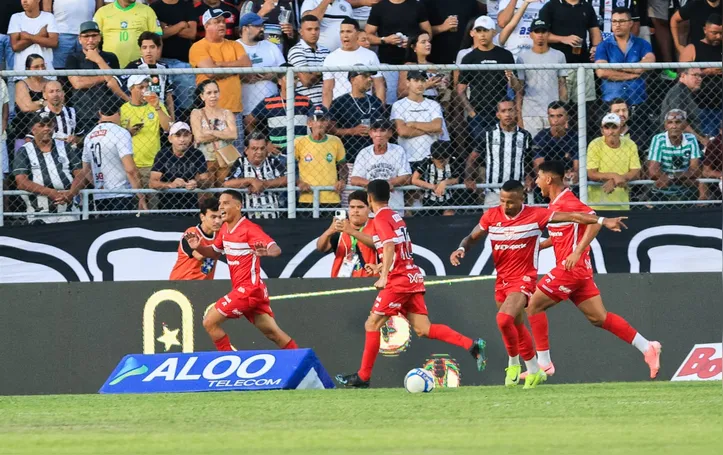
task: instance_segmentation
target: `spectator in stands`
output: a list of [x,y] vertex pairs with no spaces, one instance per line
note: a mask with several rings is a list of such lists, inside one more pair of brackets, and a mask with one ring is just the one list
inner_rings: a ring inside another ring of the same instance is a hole
[[[14,64],[15,58],[13,49],[11,45],[11,39],[8,33],[8,29],[11,18],[14,14],[23,12],[23,8],[20,0],[5,0],[0,3],[0,68],[11,70],[14,68]],[[13,96],[12,87],[9,87],[10,91],[9,96]],[[11,105],[13,104],[11,99]]]
[[96,13],[93,20],[97,23],[103,36],[102,50],[115,54],[121,66],[124,67],[130,62],[141,57],[138,43],[138,39],[143,32],[150,31],[159,35],[163,34],[160,24],[153,9],[146,5],[138,3],[134,0],[117,0],[113,3],[103,6]]
[[[65,146],[64,142],[53,140],[54,118],[48,113],[33,113],[28,122],[31,128],[32,139],[15,152],[13,170],[17,189],[33,193],[29,196],[21,196],[26,204],[27,220],[30,224],[74,221],[79,218],[69,213],[78,211],[72,204],[72,196],[70,190],[75,173],[80,170],[80,160],[78,155]],[[48,213],[59,214],[56,216],[37,216]]]
[[[301,9],[301,17],[310,14],[316,16],[320,22],[320,33],[319,44],[333,52],[342,46],[342,40],[340,39],[341,27],[345,19],[351,19],[352,15],[352,6],[345,0],[304,0]],[[358,21],[355,29],[359,29]]]
[[[112,76],[68,76],[69,81],[74,89],[70,99],[77,112],[77,121],[76,132],[80,135],[87,133],[94,127],[97,121],[96,113],[100,111],[101,106],[111,104],[117,98],[128,101],[128,97],[123,91],[117,79]],[[107,70],[120,68],[118,60],[114,54],[100,50],[99,46],[102,38],[98,24],[92,21],[81,23],[78,37],[81,47],[81,52],[70,55],[66,62],[66,69],[100,69]]]
[[650,177],[655,181],[655,185],[651,192],[651,199],[657,201],[684,201],[697,199],[697,186],[696,179],[700,176],[701,170],[700,162],[702,155],[698,142],[693,134],[684,132],[687,126],[686,113],[676,108],[667,113],[665,120],[665,132],[658,134],[653,137],[649,151],[647,164]]
[[[141,51],[141,58],[128,63],[125,69],[143,69],[147,70],[158,69],[165,69],[168,67],[163,63],[159,62],[162,51],[162,40],[160,36],[152,32],[143,32],[138,39],[138,44]],[[149,90],[156,94],[164,103],[167,109],[172,122],[175,117],[174,100],[173,94],[176,89],[172,82],[170,76],[162,74],[152,74],[149,86]],[[125,76],[120,79],[126,82],[129,76]]]
[[[278,67],[287,62],[278,46],[264,39],[264,19],[254,13],[248,13],[240,18],[241,37],[238,41],[244,48],[251,61],[254,68],[269,67]],[[242,75],[243,89],[243,116],[249,115],[264,98],[275,96],[279,93],[277,84],[273,80],[277,77],[273,72],[263,74],[250,74]]]
[[[158,0],[150,5],[159,20],[163,33],[162,37],[163,43],[161,56],[165,66],[172,69],[184,69],[191,68],[189,61],[189,51],[197,35],[197,19],[192,2],[184,0]],[[173,106],[180,110],[186,111],[192,106],[193,100],[192,94],[195,88],[195,77],[191,74],[179,74],[168,76],[175,88]],[[175,117],[173,109],[167,104],[170,114]]]
[[660,124],[664,126],[668,114],[671,110],[678,109],[686,112],[686,131],[694,134],[701,143],[706,144],[708,139],[703,133],[700,118],[700,114],[698,106],[695,100],[695,92],[699,90],[701,86],[703,77],[703,71],[699,68],[686,68],[681,71],[679,81],[675,86],[668,91],[663,101],[661,108]]
[[[602,120],[602,136],[595,139],[588,145],[588,159],[587,164],[588,180],[592,182],[605,182],[601,185],[588,185],[588,202],[596,210],[629,210],[629,189],[626,182],[636,179],[640,174],[641,165],[636,144],[629,139],[620,136],[621,119],[617,114],[607,113]],[[621,205],[595,206],[596,203],[616,203]]]
[[705,36],[704,31],[705,25],[708,19],[712,15],[721,15],[721,4],[720,0],[689,0],[676,12],[672,16],[670,22],[670,27],[674,44],[679,55],[683,54],[685,50],[685,43],[681,42],[680,35],[681,23],[685,21],[689,21],[688,28],[688,36],[687,43],[695,43],[702,40]]
[[579,138],[577,130],[569,127],[569,115],[565,104],[557,100],[548,105],[547,112],[549,126],[536,134],[532,141],[532,150],[534,154],[534,159],[533,163],[535,170],[545,161],[560,161],[564,163],[568,182],[577,182],[579,171]]
[[218,82],[208,78],[197,87],[197,96],[203,106],[198,109],[194,109],[190,115],[193,135],[198,148],[203,153],[207,163],[208,171],[215,180],[213,186],[219,186],[225,179],[229,170],[228,165],[222,156],[218,156],[220,151],[237,142],[238,129],[234,113],[220,106],[221,93]]
[[42,56],[48,69],[53,70],[53,49],[58,47],[59,34],[58,26],[52,13],[41,11],[40,4],[41,0],[22,0],[23,11],[12,15],[8,28],[12,49],[15,53],[14,68],[21,68],[29,55],[34,54]]
[[[409,38],[404,65],[427,65],[432,63],[428,59],[432,51],[431,35],[425,32],[421,32],[420,34]],[[424,96],[437,101],[440,99],[440,92],[447,90],[449,85],[449,78],[445,72],[437,73],[433,71],[427,71],[427,80],[425,84]],[[399,71],[397,90],[397,99],[401,99],[407,96],[408,92],[407,71]]]
[[[423,3],[415,0],[383,0],[373,6],[365,30],[371,44],[378,47],[379,61],[384,64],[395,65],[402,65],[405,61],[405,50],[409,43],[409,38],[424,32],[430,39],[432,35],[432,29],[428,19],[426,9]],[[386,81],[386,94],[385,103],[392,105],[397,99],[397,92],[399,72],[393,71],[384,71],[383,75]]]
[[719,183],[714,185],[703,183],[699,183],[699,194],[701,200],[717,199],[721,199],[721,193],[723,189],[723,122],[719,128],[719,133],[706,145],[703,163],[703,168],[702,177],[720,179]]
[[43,90],[43,97],[45,101],[45,107],[40,111],[49,113],[55,117],[56,128],[53,137],[54,139],[66,142],[69,147],[74,148],[81,142],[81,138],[76,135],[77,117],[75,108],[66,105],[65,100],[65,94],[62,85],[59,81],[49,81],[45,86]]
[[358,33],[358,42],[361,47],[369,50],[373,50],[371,47],[371,42],[370,42],[367,34],[364,30],[360,30]]
[[641,127],[642,121],[637,122],[632,128],[629,121],[631,114],[627,101],[621,98],[614,98],[609,104],[609,113],[617,114],[621,118],[620,135],[622,139],[626,137],[632,140],[638,147],[638,151],[642,161],[647,154],[647,151],[650,140],[650,135],[646,133],[649,129]]
[[71,55],[80,52],[81,48],[78,39],[78,33],[80,24],[87,21],[91,21],[95,12],[103,4],[98,0],[42,0],[42,10],[53,15],[57,24],[58,36],[58,45],[53,51],[53,66],[56,70],[65,68],[67,58]]
[[213,9],[221,10],[224,14],[224,29],[223,37],[228,40],[234,40],[238,39],[240,35],[239,28],[239,24],[240,14],[238,9],[230,3],[219,0],[201,0],[194,3],[195,16],[197,19],[197,40],[205,38],[207,32],[204,17],[207,12]]
[[[360,46],[358,42],[358,34],[359,30],[358,23],[353,19],[346,19],[342,21],[340,33],[341,37],[341,47],[333,51],[325,58],[323,66],[349,66],[360,64],[367,66],[376,66],[380,64],[377,55],[373,52]],[[324,72],[323,77],[323,106],[330,107],[333,100],[352,91],[347,72]],[[386,91],[382,73],[373,74],[374,93],[384,105],[386,98]]]
[[[318,45],[320,30],[319,20],[316,16],[310,15],[306,15],[301,18],[300,35],[300,39],[298,43],[291,48],[288,54],[288,62],[295,67],[316,66],[322,66],[325,58],[329,55],[329,50],[322,46]],[[296,86],[296,93],[309,97],[313,105],[322,103],[323,81],[323,73],[302,72],[296,73],[299,79]]]
[[[214,182],[208,171],[203,153],[193,146],[193,137],[190,126],[183,122],[176,122],[170,127],[169,136],[170,147],[164,147],[155,157],[150,174],[149,187],[156,190],[178,189],[193,190],[210,186]],[[189,210],[198,206],[198,195],[193,193],[171,193],[159,195],[159,208],[163,210]]]
[[[462,173],[452,161],[452,151],[449,141],[437,141],[432,144],[430,156],[422,161],[413,172],[411,183],[425,190],[423,194],[423,207],[441,207],[450,205],[451,194],[446,186],[457,184]],[[442,210],[430,210],[425,212],[426,215],[436,215],[451,216],[455,214],[455,210],[449,209]]]
[[[613,34],[612,16],[615,8],[625,8],[629,10],[631,14],[631,18],[633,22],[631,32],[633,35],[646,39],[640,35],[641,18],[640,9],[647,9],[648,0],[646,4],[637,0],[617,0],[612,3],[607,3],[603,0],[591,0],[590,2],[595,9],[603,41]],[[647,15],[647,10],[643,12]],[[657,35],[657,29],[655,34]]]
[[[307,119],[309,111],[312,105],[308,97],[299,94],[295,94],[294,109],[294,136],[290,140],[287,136],[287,112],[286,108],[287,96],[286,83],[287,73],[275,73],[274,77],[280,91],[279,95],[266,98],[259,103],[251,114],[246,117],[247,129],[252,132],[256,127],[269,138],[266,148],[274,156],[281,154],[286,155],[287,143],[295,137],[305,136],[307,132]],[[280,67],[289,67],[292,65],[284,63]]]
[[[537,20],[540,11],[547,0],[522,0],[518,7],[518,0],[500,0],[498,5],[499,11],[497,18],[497,24],[500,29],[505,29],[510,23],[514,23],[514,28],[509,35],[504,41],[500,40],[500,45],[511,52],[516,60],[523,51],[531,49],[534,41],[531,34],[533,22]],[[549,31],[549,25],[546,24]]]
[[[522,98],[521,119],[520,124],[534,136],[541,130],[550,126],[547,120],[546,110],[549,104],[557,100],[566,101],[568,97],[566,82],[567,70],[536,70],[526,71],[522,69],[517,72],[521,83],[522,90],[517,96]],[[549,25],[540,19],[532,21],[530,29],[530,37],[532,41],[532,48],[520,52],[518,58],[518,64],[565,64],[564,54],[558,50],[549,48]]]
[[[27,122],[35,117],[31,114],[45,107],[46,102],[43,96],[43,91],[45,86],[49,80],[43,76],[37,76],[33,75],[20,80],[15,83],[15,91],[16,115],[13,121],[13,127],[18,145],[13,149],[16,149],[24,140],[25,135],[29,132],[31,125]],[[25,71],[41,71],[46,69],[46,63],[44,58],[38,54],[31,54],[26,57],[24,64]]]
[[455,58],[465,36],[465,25],[481,14],[483,9],[482,2],[475,0],[458,0],[454,1],[444,0],[423,0],[432,30],[434,45],[429,60],[438,64],[450,64],[455,62]]
[[[672,2],[669,0],[647,0],[648,6],[648,13],[652,26],[655,31],[655,39],[657,47],[657,56],[659,61],[664,62],[674,62],[675,58],[670,23],[669,24],[670,10],[669,6]],[[661,77],[668,80],[674,81],[678,76],[676,72],[670,69],[662,70]]]
[[[292,0],[253,0],[245,4],[248,6],[240,8],[242,14],[249,12],[253,12],[265,19],[264,26],[264,34],[267,40],[276,45],[285,56],[288,50],[292,45],[291,41],[295,39],[294,25],[297,21],[295,8]],[[281,21],[282,11],[284,15],[288,15],[284,22]]]
[[371,145],[361,150],[354,165],[350,181],[352,185],[366,188],[370,181],[379,179],[386,180],[392,189],[389,202],[390,208],[401,211],[404,207],[404,192],[397,190],[393,190],[394,187],[403,186],[410,182],[412,172],[409,166],[409,161],[406,151],[400,146],[389,142],[393,133],[393,126],[390,120],[383,118],[373,119],[370,129]]
[[7,84],[3,78],[0,78],[0,175],[3,184],[4,183],[5,177],[10,172],[9,159],[7,144],[7,133],[9,118],[9,96]]
[[345,149],[347,162],[354,163],[360,150],[371,145],[372,141],[369,136],[370,126],[373,120],[382,116],[383,105],[378,98],[368,93],[372,85],[372,76],[377,73],[364,71],[361,64],[360,68],[356,71],[350,71],[348,75],[352,88],[351,92],[343,95],[332,102],[330,113],[333,122],[332,132],[341,138]]
[[[241,43],[224,39],[226,28],[225,20],[230,14],[220,9],[209,9],[203,15],[203,21],[206,33],[205,38],[193,44],[190,51],[189,60],[193,67],[204,68],[228,68],[251,67],[251,62]],[[234,146],[240,151],[244,150],[243,136],[244,128],[242,112],[243,110],[241,82],[240,75],[226,75],[198,74],[195,81],[199,84],[208,79],[215,80],[223,97],[219,99],[218,104],[220,108],[227,109],[235,114],[237,136],[234,140]]]
[[[338,207],[341,201],[340,195],[346,185],[348,169],[345,163],[345,152],[342,142],[338,137],[327,134],[330,119],[328,109],[321,105],[316,105],[310,110],[308,124],[311,134],[295,139],[295,157],[298,164],[298,178],[297,185],[301,193],[297,207],[302,208],[313,208],[313,201],[312,186],[334,186],[334,191],[320,191],[320,207],[325,208]],[[333,211],[322,212],[322,216],[333,216]]]
[[[255,131],[248,136],[248,142],[244,155],[235,162],[223,186],[228,188],[247,189],[247,191],[242,193],[244,198],[244,208],[249,219],[273,219],[280,218],[282,214],[279,210],[281,207],[279,197],[280,193],[265,191],[271,188],[282,188],[287,186],[287,177],[284,163],[277,157],[269,155],[268,147],[270,143],[262,133]],[[248,211],[254,209],[262,211]]]
[[[701,132],[706,136],[714,136],[723,116],[723,70],[719,68],[706,68],[702,70],[703,79],[699,90],[696,94],[697,104],[700,110]],[[723,58],[723,49],[721,45],[723,38],[723,31],[720,14],[712,14],[706,21],[704,29],[704,35],[703,39],[693,42],[686,47],[680,56],[680,62],[721,62]]]
[[149,90],[151,77],[143,75],[132,75],[127,82],[127,87],[130,92],[130,100],[121,106],[121,125],[131,132],[134,152],[134,160],[140,173],[142,187],[147,188],[155,158],[161,148],[161,131],[169,131],[171,120],[168,112],[158,96]]

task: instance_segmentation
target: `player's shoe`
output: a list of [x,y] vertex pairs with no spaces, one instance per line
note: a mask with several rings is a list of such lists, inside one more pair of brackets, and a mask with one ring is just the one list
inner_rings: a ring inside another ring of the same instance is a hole
[[343,375],[339,374],[335,376],[336,381],[341,385],[345,387],[360,388],[369,388],[370,384],[369,380],[365,381],[361,379],[357,372],[349,375]]
[[547,375],[544,370],[540,369],[537,373],[533,374],[528,374],[525,379],[525,383],[522,389],[530,389],[534,388],[538,385],[547,380]]
[[646,362],[650,369],[650,378],[653,379],[656,377],[660,368],[660,356],[662,349],[661,344],[657,341],[651,341],[648,348],[644,354],[645,363]]
[[[552,362],[551,364],[545,365],[544,366],[541,364],[539,365],[541,369],[545,371],[547,377],[552,377],[555,373],[555,368]],[[526,371],[520,374],[520,380],[525,380],[528,374],[528,371]]]
[[478,371],[484,371],[486,367],[487,358],[485,352],[486,344],[485,340],[479,338],[474,340],[472,345],[469,351],[472,356],[476,361]]
[[521,365],[510,365],[505,370],[506,373],[505,378],[505,387],[514,387],[518,385],[520,379]]

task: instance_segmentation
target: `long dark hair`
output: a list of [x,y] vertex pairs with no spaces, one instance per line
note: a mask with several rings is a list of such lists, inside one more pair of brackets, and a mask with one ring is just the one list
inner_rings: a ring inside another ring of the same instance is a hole
[[204,107],[204,101],[200,98],[205,89],[205,87],[211,84],[216,84],[220,91],[220,87],[216,81],[212,79],[207,79],[202,82],[197,86],[195,96],[194,108],[200,108]]
[[418,34],[409,38],[407,49],[406,48],[405,62],[409,62],[418,63],[418,58],[416,53],[415,48],[419,41],[419,38],[423,35],[427,35],[430,39],[431,43],[431,35],[425,31],[420,31]]
[[44,57],[38,54],[31,54],[27,56],[25,63],[25,70],[29,70],[31,65],[34,60],[39,59],[43,60],[44,63],[45,61]]

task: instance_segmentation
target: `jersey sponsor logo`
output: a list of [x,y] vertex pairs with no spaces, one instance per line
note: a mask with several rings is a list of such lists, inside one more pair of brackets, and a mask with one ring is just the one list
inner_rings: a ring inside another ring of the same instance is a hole
[[237,291],[245,294],[246,293],[246,289],[243,287],[241,286],[237,288]]
[[564,235],[563,232],[555,231],[549,231],[550,238],[551,237],[561,237]]
[[95,130],[95,131],[91,133],[90,138],[91,139],[98,137],[102,137],[106,136],[107,132],[107,130],[103,129],[98,129],[100,130]]
[[531,282],[534,280],[531,277],[527,276],[523,276],[522,280],[525,282]]
[[720,381],[723,377],[723,343],[709,343],[707,344],[696,344],[671,379],[671,381]]
[[234,260],[228,260],[227,263],[230,266],[235,266],[240,265],[240,261]]
[[524,244],[515,244],[511,245],[505,244],[497,244],[494,246],[494,250],[498,251],[517,250],[523,249],[527,247],[527,244],[522,243]]
[[567,293],[565,294],[569,294],[573,291],[571,289],[565,286],[559,286],[558,289],[562,292]]
[[399,309],[403,306],[402,305],[401,303],[390,303],[388,306],[389,308],[394,309]]

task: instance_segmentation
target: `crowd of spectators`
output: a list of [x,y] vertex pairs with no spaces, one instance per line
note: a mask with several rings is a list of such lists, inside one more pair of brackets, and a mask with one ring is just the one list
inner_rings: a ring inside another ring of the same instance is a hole
[[[182,193],[167,190],[230,187],[244,190],[246,205],[258,219],[282,217],[287,195],[268,190],[287,186],[287,146],[294,142],[299,208],[313,208],[313,186],[331,187],[319,193],[323,216],[348,203],[346,185],[364,186],[371,180],[384,177],[395,187],[413,184],[420,190],[393,193],[392,207],[426,207],[428,213],[454,215],[451,205],[496,205],[499,189],[478,189],[476,184],[500,185],[511,178],[526,182],[533,202],[543,201],[534,188],[533,171],[545,160],[563,160],[571,186],[580,181],[577,78],[585,75],[589,201],[599,209],[630,209],[629,201],[681,201],[721,199],[720,185],[699,183],[698,178],[722,178],[721,130],[723,79],[720,68],[555,70],[477,71],[375,71],[368,68],[383,64],[552,64],[579,63],[721,62],[721,0],[682,0],[669,9],[667,0],[203,0],[3,0],[0,4],[0,69],[45,70],[132,69],[146,72],[119,77],[103,75],[0,77],[0,157],[4,187],[33,193],[22,197],[28,222],[51,222],[77,219],[79,190],[88,186],[108,191],[94,195],[92,209],[194,209],[202,192]],[[352,72],[295,72],[294,137],[287,136],[287,75],[278,73],[230,74],[207,73],[160,75],[154,69],[292,67],[359,66]],[[134,197],[109,192],[133,188],[164,190],[159,194]],[[627,182],[642,178],[655,180],[654,186],[631,189]],[[466,189],[447,188],[464,182]]]

